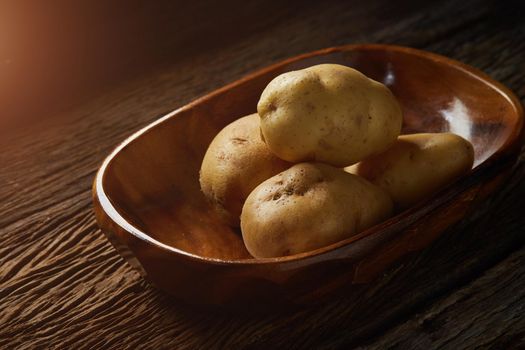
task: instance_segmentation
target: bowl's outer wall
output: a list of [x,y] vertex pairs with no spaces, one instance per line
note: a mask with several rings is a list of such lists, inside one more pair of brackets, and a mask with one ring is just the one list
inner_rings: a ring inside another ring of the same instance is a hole
[[[369,282],[396,260],[410,252],[422,249],[464,216],[471,207],[495,190],[508,173],[519,148],[523,112],[515,98],[506,96],[499,85],[475,75],[475,71],[446,59],[409,49],[379,45],[363,45],[331,49],[303,56],[268,68],[217,91],[184,107],[123,145],[100,171],[94,187],[95,211],[98,223],[119,252],[151,282],[182,299],[195,303],[238,304],[242,302],[275,303],[292,301],[296,303],[312,302],[336,290],[341,291],[353,283]],[[320,63],[338,63],[356,68],[372,78],[388,85],[400,102],[404,112],[404,133],[453,131],[471,141],[475,149],[475,165],[480,164],[471,175],[460,180],[430,200],[351,239],[297,258],[274,259],[266,262],[250,259],[238,231],[223,224],[213,213],[200,191],[198,179],[201,161],[209,144],[218,131],[235,119],[254,112],[261,92],[270,80],[281,73]],[[108,205],[134,227],[151,237],[175,249],[167,249],[126,230],[109,212]],[[101,202],[97,189],[102,189],[110,204]]]

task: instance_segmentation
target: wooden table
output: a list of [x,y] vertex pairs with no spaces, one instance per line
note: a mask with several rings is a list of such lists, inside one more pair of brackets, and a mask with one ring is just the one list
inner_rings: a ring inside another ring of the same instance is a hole
[[372,0],[364,2],[292,2],[272,7],[260,0],[241,7],[239,0],[218,5],[162,3],[141,7],[132,1],[126,10],[104,20],[123,33],[131,32],[137,45],[119,45],[120,53],[109,55],[104,70],[80,71],[68,78],[86,80],[85,89],[77,89],[76,106],[56,114],[21,117],[0,132],[0,349],[52,348],[79,349],[193,348],[273,348],[460,349],[503,349],[525,347],[525,161],[522,155],[505,187],[481,208],[419,255],[411,257],[374,282],[350,295],[310,309],[266,314],[234,314],[186,307],[149,285],[123,261],[96,226],[91,203],[91,182],[102,159],[126,136],[164,114],[251,71],[293,55],[325,47],[362,42],[396,43],[432,51],[471,64],[507,85],[525,102],[525,30],[524,9],[516,4],[465,0],[421,4]]

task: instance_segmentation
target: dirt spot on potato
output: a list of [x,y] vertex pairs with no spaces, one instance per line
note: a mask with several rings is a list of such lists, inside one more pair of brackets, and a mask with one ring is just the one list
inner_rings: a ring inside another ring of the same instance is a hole
[[328,150],[332,150],[333,148],[326,140],[322,139],[321,138],[318,142],[318,145],[323,149]]
[[307,110],[307,111],[312,112],[316,110],[316,109],[315,105],[309,102],[308,103],[307,102],[305,106]]
[[222,151],[217,154],[217,159],[221,161],[224,161],[229,160],[230,156],[230,155]]
[[284,193],[287,195],[291,195],[294,194],[295,190],[294,185],[292,184],[288,184],[284,189]]
[[268,111],[271,112],[275,112],[277,110],[277,106],[274,102],[270,102],[268,105]]
[[235,144],[244,144],[249,141],[248,140],[244,138],[238,137],[233,137],[235,138],[231,138],[232,143]]

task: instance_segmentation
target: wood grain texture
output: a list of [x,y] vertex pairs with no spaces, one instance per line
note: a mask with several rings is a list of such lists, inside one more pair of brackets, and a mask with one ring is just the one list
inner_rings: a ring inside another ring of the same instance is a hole
[[169,297],[151,287],[119,257],[95,225],[90,198],[91,181],[101,161],[122,139],[159,116],[255,69],[292,55],[324,47],[357,42],[384,42],[423,48],[457,59],[481,69],[511,88],[525,102],[525,23],[520,19],[524,9],[471,0],[459,2],[450,1],[417,7],[408,2],[399,3],[372,1],[362,8],[343,2],[320,3],[294,9],[293,14],[275,23],[260,15],[260,31],[241,36],[225,45],[198,52],[170,63],[153,67],[149,73],[126,82],[86,104],[61,115],[42,119],[14,132],[0,131],[0,348],[13,349],[45,348],[130,348],[267,348],[350,347],[377,348],[472,348],[515,348],[523,344],[523,253],[525,218],[519,208],[525,206],[525,169],[523,156],[500,196],[486,203],[485,210],[471,215],[469,220],[456,227],[422,254],[412,257],[374,283],[348,296],[314,309],[268,315],[231,315],[211,310],[196,310],[176,303]]
[[[525,273],[525,252],[521,250],[510,256],[493,268],[485,272],[478,279],[448,296],[435,301],[431,307],[413,317],[408,321],[390,330],[378,340],[370,345],[362,348],[373,349],[389,349],[450,348],[454,349],[489,348],[496,349],[521,348],[525,347],[525,321],[522,315],[525,307],[523,286]],[[505,303],[500,302],[505,299]]]

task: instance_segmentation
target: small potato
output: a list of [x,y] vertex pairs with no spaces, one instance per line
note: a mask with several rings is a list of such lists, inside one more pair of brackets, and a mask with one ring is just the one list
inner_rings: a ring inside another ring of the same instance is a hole
[[395,141],[400,132],[402,123],[402,114],[399,104],[389,89],[382,84],[368,78],[357,70],[337,64],[322,64],[301,70],[285,73],[272,80],[264,90],[258,103],[257,109],[261,119],[261,131],[268,146],[277,156],[290,162],[317,161],[341,167],[355,163],[367,157],[384,151]]
[[446,185],[463,175],[469,172],[472,167],[474,159],[474,153],[472,145],[468,141],[457,135],[450,133],[400,135],[393,146],[383,153],[366,159],[357,164],[344,169],[349,172],[363,177],[386,190],[393,200],[397,210],[405,209],[430,196]]
[[392,203],[386,192],[362,178],[346,173],[342,169],[319,163],[301,163],[293,166],[287,170],[263,182],[251,192],[244,205],[241,216],[241,228],[244,242],[249,252],[256,258],[284,256],[314,250],[347,238],[389,217],[392,211]]
[[239,226],[239,218],[244,201],[249,194],[259,183],[288,168],[292,165],[284,161],[272,154],[261,138],[260,131],[260,119],[256,113],[237,120],[228,125],[218,133],[211,143],[204,157],[200,171],[200,183],[202,191],[223,219],[232,226]]

